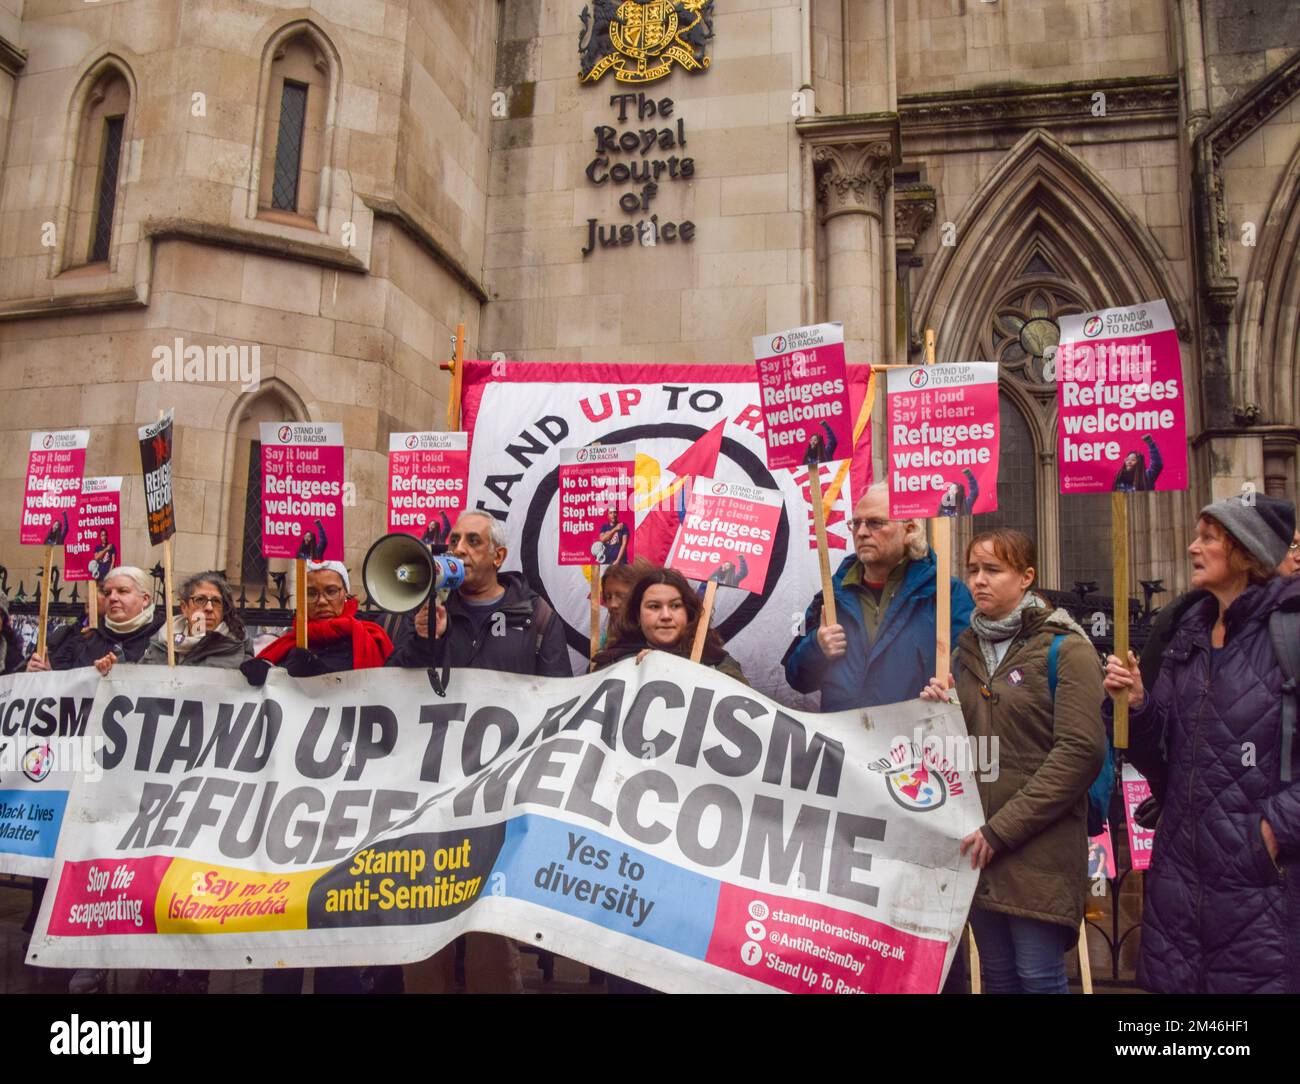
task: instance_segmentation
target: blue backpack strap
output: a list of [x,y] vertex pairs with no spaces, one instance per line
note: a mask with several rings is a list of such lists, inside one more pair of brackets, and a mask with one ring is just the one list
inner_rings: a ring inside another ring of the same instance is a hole
[[1047,661],[1049,693],[1054,701],[1058,680],[1058,663],[1061,644],[1068,634],[1063,633],[1055,636],[1050,644]]
[[[1106,821],[1114,785],[1114,765],[1111,741],[1107,737],[1106,758],[1101,770],[1087,791],[1088,799],[1087,831],[1090,837],[1100,833]],[[1060,646],[1068,634],[1055,635],[1049,648],[1047,663],[1050,695],[1054,701],[1058,680],[1058,669]]]

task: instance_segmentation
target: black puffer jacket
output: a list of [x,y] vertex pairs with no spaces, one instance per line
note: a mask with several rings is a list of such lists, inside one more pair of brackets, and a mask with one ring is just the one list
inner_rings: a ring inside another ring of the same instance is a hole
[[[489,618],[481,634],[476,635],[469,607],[456,592],[447,601],[448,626],[445,636],[433,640],[417,637],[413,632],[399,643],[385,665],[392,667],[442,667],[487,669],[516,674],[557,677],[572,677],[573,673],[562,622],[547,603],[529,587],[520,572],[498,573],[498,580],[506,588],[497,610],[504,615],[504,621]],[[501,635],[493,635],[494,627],[500,627]]]
[[151,640],[165,621],[162,611],[156,611],[154,617],[139,629],[125,634],[114,632],[102,620],[97,628],[69,635],[50,653],[51,670],[73,669],[93,665],[95,660],[114,652],[114,645],[120,646],[123,654],[121,661],[136,663],[141,660]]
[[[1293,751],[1293,782],[1281,783],[1281,703],[1283,676],[1269,635],[1269,616],[1275,609],[1300,610],[1300,579],[1279,578],[1246,589],[1226,611],[1224,648],[1212,653],[1211,636],[1219,605],[1212,596],[1188,608],[1164,651],[1160,676],[1141,708],[1130,715],[1130,749],[1135,763],[1164,762],[1167,766],[1167,790],[1148,871],[1138,978],[1143,987],[1160,992],[1262,993],[1300,992],[1300,742]],[[1280,845],[1279,864],[1270,858],[1261,835],[1261,819],[1267,819]]]

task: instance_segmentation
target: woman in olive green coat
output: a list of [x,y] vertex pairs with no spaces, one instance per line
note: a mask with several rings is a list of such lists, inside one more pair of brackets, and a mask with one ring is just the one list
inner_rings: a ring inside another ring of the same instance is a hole
[[[955,687],[971,737],[991,741],[994,770],[977,781],[987,823],[962,841],[961,850],[981,872],[970,917],[989,993],[1068,993],[1064,956],[1077,939],[1087,894],[1086,793],[1105,761],[1106,738],[1100,712],[1103,695],[1100,661],[1085,633],[1062,608],[1054,611],[1033,591],[1035,554],[1033,541],[1018,531],[999,529],[976,536],[967,548],[967,580],[977,607],[970,627],[958,640],[950,687]],[[948,695],[935,679],[920,695],[937,701]],[[1048,659],[1057,643],[1055,696],[1050,687]]]

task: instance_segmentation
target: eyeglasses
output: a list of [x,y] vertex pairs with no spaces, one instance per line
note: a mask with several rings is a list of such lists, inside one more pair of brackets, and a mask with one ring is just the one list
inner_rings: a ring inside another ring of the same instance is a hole
[[849,521],[853,533],[864,528],[870,533],[877,533],[890,524],[891,520],[876,518],[854,518]]
[[191,605],[203,609],[210,607],[214,609],[221,609],[225,606],[220,596],[192,596],[186,601]]
[[306,592],[306,596],[309,601],[314,601],[318,599],[322,596],[332,601],[337,599],[344,594],[345,588],[336,585],[332,585],[321,590],[309,587]]

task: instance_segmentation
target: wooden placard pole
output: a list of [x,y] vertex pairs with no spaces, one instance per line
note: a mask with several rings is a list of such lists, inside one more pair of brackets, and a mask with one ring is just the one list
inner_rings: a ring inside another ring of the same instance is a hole
[[[822,619],[823,626],[837,624],[837,620],[830,567],[823,500],[819,466],[813,463],[809,468],[809,490],[813,508],[815,532],[823,596]],[[716,587],[712,582],[709,587]]]
[[[169,667],[175,667],[175,647],[173,617],[173,578],[172,555],[172,539],[169,537],[163,541],[164,588],[165,630],[167,646],[167,662]],[[159,421],[165,417],[166,412],[159,409]]]
[[702,607],[697,626],[691,653],[691,661],[700,663],[709,628],[718,584],[716,580],[711,580],[707,583]]
[[48,544],[45,548],[40,604],[39,621],[35,654],[44,658],[46,653],[46,639],[49,616],[49,607],[51,598],[54,546]]
[[99,618],[98,609],[99,582],[97,578],[92,578],[88,583],[88,617],[87,628],[92,629],[97,627]]
[[971,994],[980,994],[982,990],[980,957],[973,932],[968,926],[967,933],[969,944],[969,957]]
[[[1128,509],[1127,494],[1111,493],[1112,529],[1114,653],[1126,666],[1129,652],[1129,606]],[[1125,690],[1115,697],[1113,708],[1113,746],[1119,750],[1128,747],[1129,715],[1129,692]]]
[[307,628],[308,618],[306,571],[306,560],[300,558],[296,560],[295,577],[295,618],[297,642],[297,647],[305,650],[308,646],[308,632]]
[[[950,518],[941,516],[932,521],[932,539],[936,565],[936,675],[941,686],[946,687],[950,674],[951,648],[951,582],[950,578],[952,543],[952,523]],[[928,328],[925,333],[925,365],[935,365],[935,332]]]
[[597,563],[591,566],[590,587],[591,602],[590,611],[590,657],[594,658],[600,647],[600,610],[601,588],[601,565]]
[[465,325],[461,323],[457,325],[454,340],[454,355],[452,360],[441,364],[441,369],[450,371],[451,376],[447,418],[447,431],[458,431],[461,427],[461,406],[463,379],[463,348],[465,336]]
[[173,577],[172,554],[172,538],[166,538],[163,543],[164,584],[167,651],[167,663],[169,667],[175,667],[175,644],[173,622]]
[[1082,992],[1089,995],[1093,993],[1093,989],[1087,937],[1087,918],[1081,921],[1079,939],[1077,948],[1078,952],[1081,977]]

